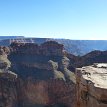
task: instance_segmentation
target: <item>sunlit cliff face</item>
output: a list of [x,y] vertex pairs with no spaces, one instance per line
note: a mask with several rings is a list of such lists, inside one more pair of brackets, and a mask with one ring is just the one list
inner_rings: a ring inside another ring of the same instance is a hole
[[77,69],[76,73],[76,77],[77,81],[76,85],[77,107],[91,107],[89,106],[98,107],[106,107],[107,105],[107,83],[106,85],[107,79],[107,64],[105,63],[94,63],[93,65],[80,68]]

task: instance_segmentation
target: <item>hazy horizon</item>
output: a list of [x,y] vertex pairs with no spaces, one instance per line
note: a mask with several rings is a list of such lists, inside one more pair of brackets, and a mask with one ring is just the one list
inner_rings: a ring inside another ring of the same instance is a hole
[[[55,39],[62,39],[75,40],[85,40],[83,41],[92,40],[94,41],[95,40],[99,41],[99,40],[103,41],[107,41],[106,39],[76,39],[68,38],[64,38],[58,37],[60,38],[56,37],[58,38],[52,37],[43,37],[31,36],[18,36],[20,35],[14,36],[10,35],[10,36],[9,35],[5,36],[7,35],[1,36],[0,34],[0,37],[5,37],[3,38],[8,37],[18,37],[21,38],[19,37],[30,38],[45,38],[49,39],[47,38],[52,39],[50,38]],[[10,38],[10,39],[11,39],[12,38]]]

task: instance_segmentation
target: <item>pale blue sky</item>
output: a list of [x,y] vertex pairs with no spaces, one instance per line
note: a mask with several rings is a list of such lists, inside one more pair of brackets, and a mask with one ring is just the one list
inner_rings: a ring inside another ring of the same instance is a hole
[[18,35],[23,35],[29,37],[50,37],[59,38],[78,39],[107,39],[107,0],[0,0],[0,34],[1,36],[5,35],[9,35],[9,36],[13,35],[17,36]]

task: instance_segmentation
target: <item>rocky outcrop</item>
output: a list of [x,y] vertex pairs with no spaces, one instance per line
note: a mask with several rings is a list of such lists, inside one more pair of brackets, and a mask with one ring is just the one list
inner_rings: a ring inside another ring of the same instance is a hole
[[69,70],[69,64],[70,62],[68,58],[66,57],[65,52],[63,49],[63,45],[59,44],[56,42],[50,41],[52,42],[47,42],[40,45],[29,43],[12,43],[10,47],[9,48],[3,47],[0,48],[1,57],[0,58],[0,101],[1,107],[57,107],[55,106],[62,107],[74,107],[75,105],[75,76],[73,72]]
[[107,51],[95,51],[97,50],[93,51],[83,56],[77,56],[67,53],[66,52],[66,56],[70,59],[70,63],[71,67],[74,66],[76,68],[85,66],[92,65],[94,63],[107,63]]
[[95,63],[95,64],[91,66],[81,67],[83,68],[78,68],[76,72],[76,79],[77,81],[76,85],[77,101],[77,106],[75,107],[107,107],[107,83],[106,85],[107,79],[107,64],[99,64]]
[[[105,107],[106,105],[106,89],[104,89],[105,85],[102,86],[102,81],[100,85],[99,81],[94,81],[94,77],[95,79],[97,77],[101,79],[101,81],[105,78],[106,74],[98,74],[99,71],[107,68],[105,65],[101,69],[102,65],[100,65],[94,64],[94,66],[82,68],[83,69],[78,69],[76,73],[76,78],[75,75],[75,67],[81,67],[81,66],[90,64],[94,62],[101,62],[105,61],[106,63],[106,52],[102,52],[96,51],[88,54],[83,57],[78,57],[68,53],[65,51],[63,45],[60,44],[54,41],[49,41],[40,45],[31,43],[19,43],[15,42],[13,43],[8,47],[1,46],[0,49],[0,101],[1,107],[75,107],[76,101],[76,97],[77,99],[77,107],[93,107],[91,106],[96,107],[94,106],[101,107]],[[94,84],[98,82],[97,86]],[[88,69],[89,73],[86,73]],[[97,93],[101,93],[98,96]],[[105,83],[105,79],[103,82]],[[90,72],[91,70],[92,74]]]
[[49,41],[47,42],[46,42],[40,45],[32,43],[21,43],[13,42],[11,45],[11,49],[12,53],[23,54],[28,54],[26,55],[31,54],[40,55],[51,56],[49,55],[53,56],[51,55],[56,56],[63,56],[64,52],[63,50],[64,48],[62,44],[58,44],[57,42],[53,41]]
[[11,65],[10,61],[7,59],[7,55],[9,52],[9,48],[3,47],[1,45],[0,50],[0,107],[16,107],[17,103],[18,103],[17,94],[16,84],[17,82],[17,74],[16,74],[13,72],[9,70],[9,68]]
[[107,63],[107,51],[93,51],[83,56],[78,58],[78,62],[76,63],[78,67],[80,67],[84,66],[91,65],[94,63]]

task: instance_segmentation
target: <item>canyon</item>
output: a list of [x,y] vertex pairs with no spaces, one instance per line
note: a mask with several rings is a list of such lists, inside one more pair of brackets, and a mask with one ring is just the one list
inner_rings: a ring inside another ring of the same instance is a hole
[[[107,53],[105,50],[104,52],[100,51],[94,51],[87,54],[83,56],[76,56],[72,54],[67,52],[64,48],[64,45],[61,44],[55,41],[48,41],[41,44],[20,42],[13,42],[8,46],[0,46],[0,107],[96,107],[105,107],[107,106],[106,102],[107,97],[106,93],[107,91],[105,86],[101,87],[102,85],[102,81],[101,83],[97,81],[93,81],[93,78],[97,77],[99,71],[100,72],[104,74],[100,74],[104,75],[105,79],[103,82],[106,85],[106,65],[104,68],[97,66],[93,65],[93,63],[107,63]],[[90,76],[91,73],[92,79],[88,78],[87,75]],[[98,83],[99,87],[95,87],[97,86],[93,85]],[[104,76],[98,76],[98,78],[102,78]],[[91,84],[91,85],[87,83],[88,80]],[[105,69],[104,73],[102,71],[102,69]],[[82,66],[89,66],[88,68]],[[81,98],[85,99],[84,102]],[[98,103],[100,102],[101,104]]]
[[64,45],[64,49],[68,52],[77,56],[83,56],[88,53],[95,50],[106,51],[107,49],[107,40],[79,40],[65,39],[49,38],[42,38],[32,37],[28,36],[30,37],[22,36],[0,36],[0,45],[5,46],[9,46],[12,42],[16,41],[16,42],[31,43],[35,43],[39,45],[45,42],[50,41],[55,41],[59,43]]
[[50,41],[52,42],[48,42],[41,44],[39,47],[37,44],[27,43],[13,43],[8,47],[1,46],[0,51],[1,56],[0,63],[0,91],[0,107],[52,107],[60,106],[63,107],[74,107],[75,105],[75,76],[74,72],[70,71],[69,68],[69,63],[70,63],[69,59],[65,56],[65,52],[63,49],[63,45],[58,43],[54,41]]

